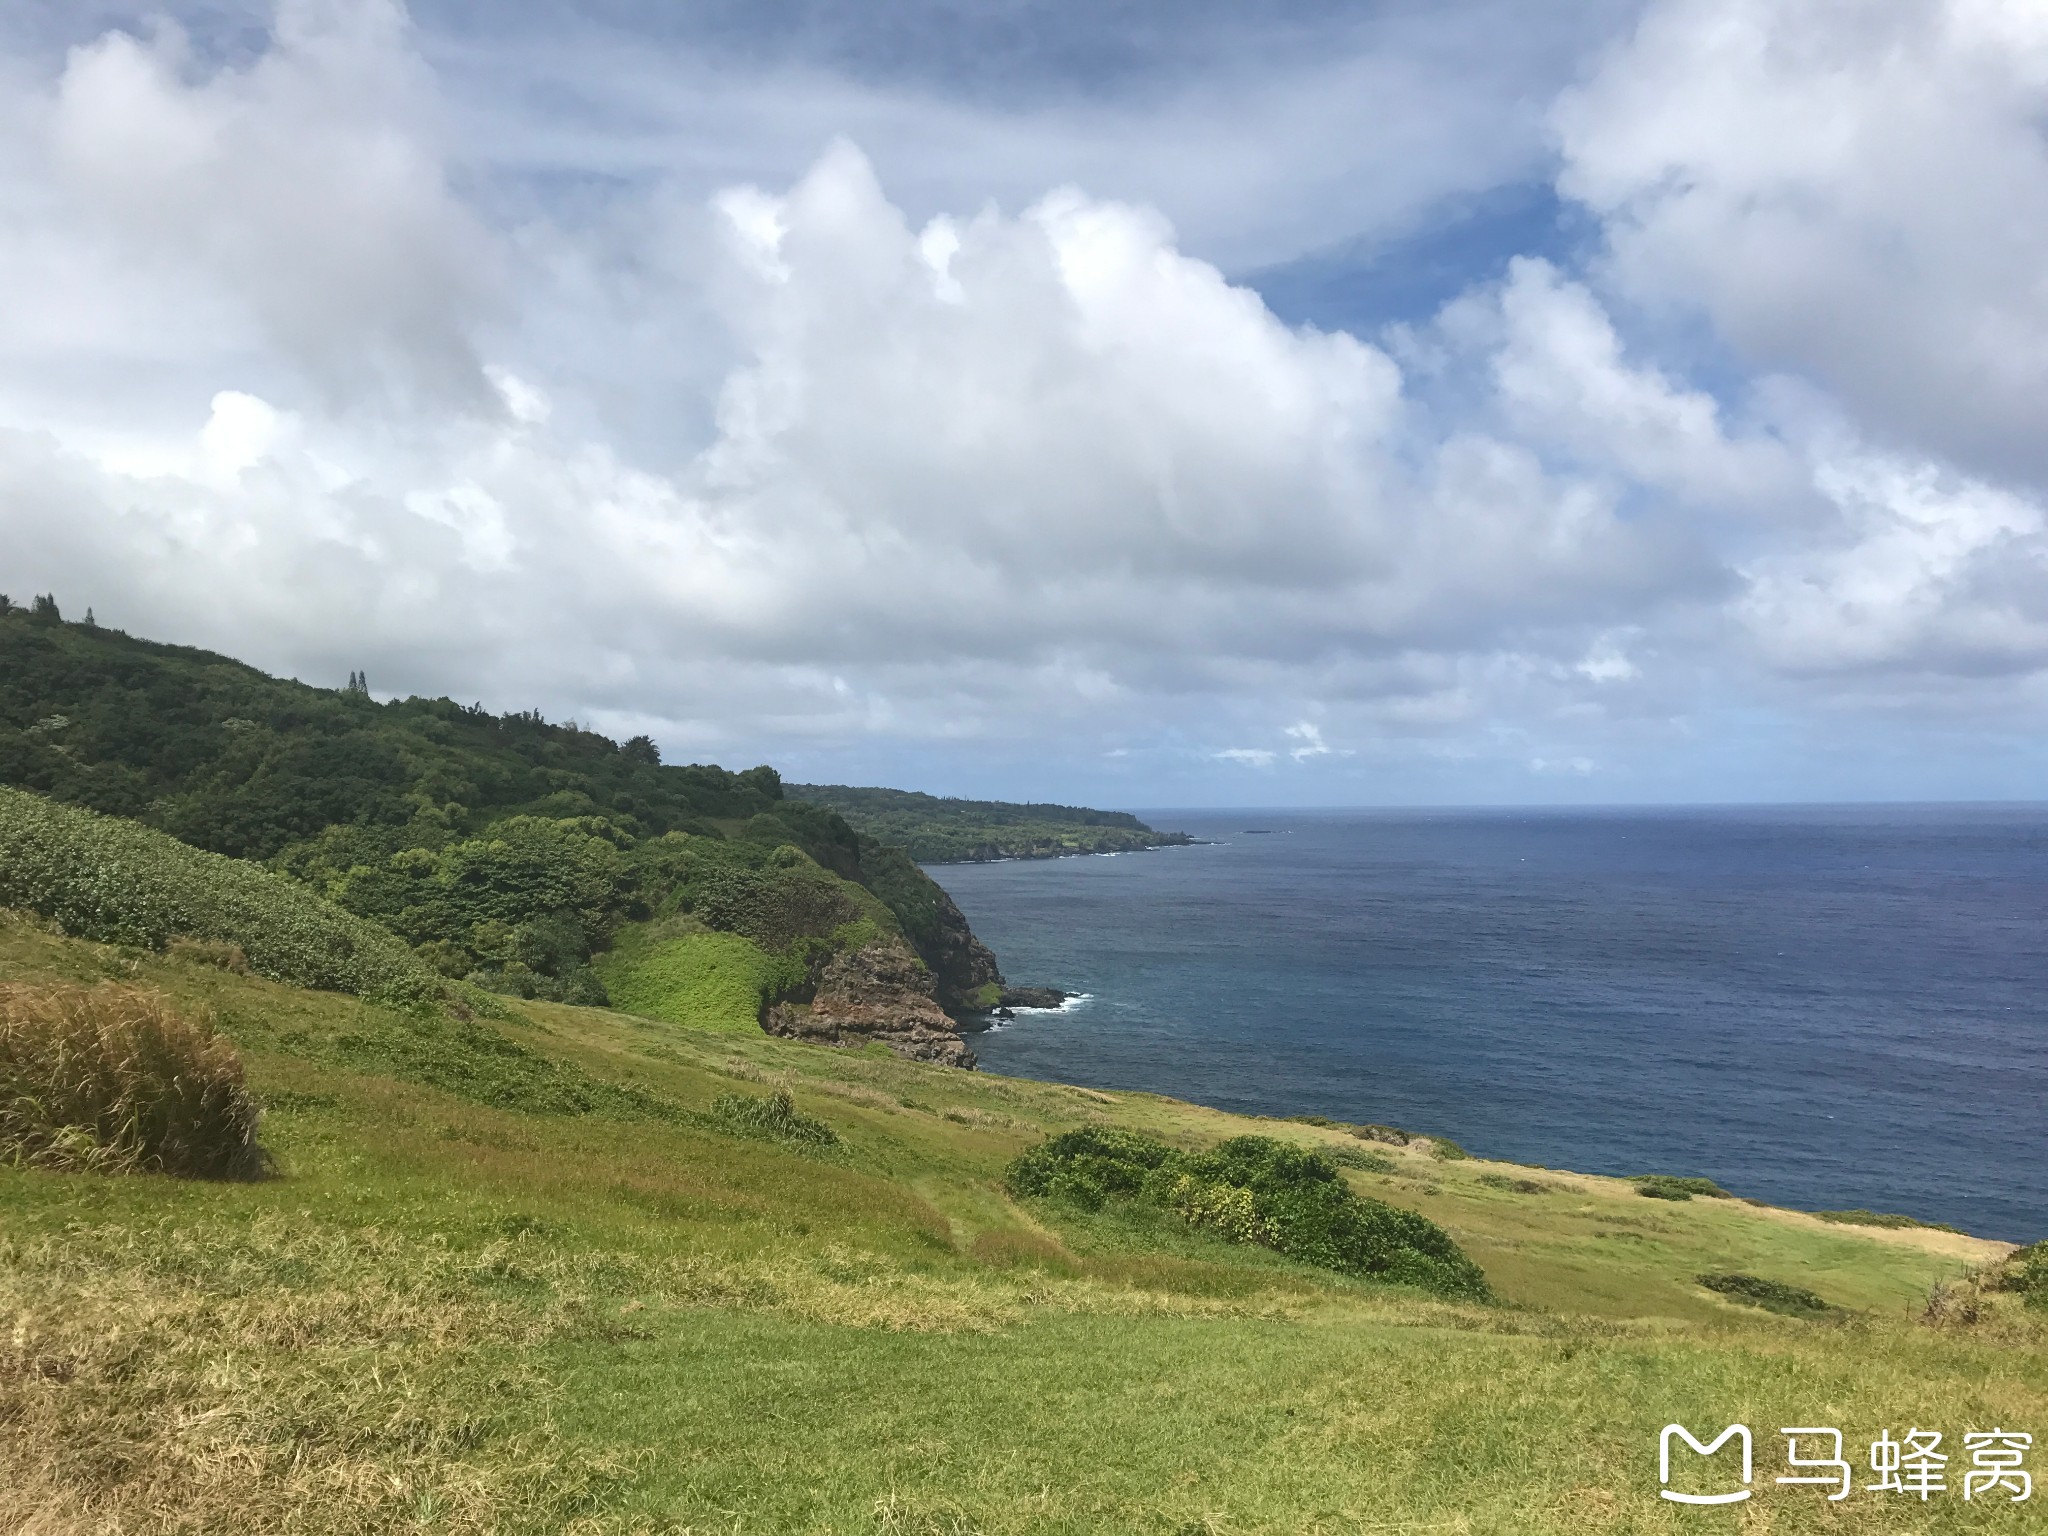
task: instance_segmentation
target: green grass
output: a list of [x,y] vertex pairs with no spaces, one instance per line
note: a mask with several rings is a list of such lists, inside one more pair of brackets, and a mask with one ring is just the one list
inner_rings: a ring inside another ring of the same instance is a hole
[[661,937],[659,925],[648,929],[626,930],[611,952],[599,957],[594,965],[616,1009],[703,1029],[758,1034],[760,1009],[770,991],[795,979],[790,959],[769,953],[738,933],[699,931]]
[[[1855,1497],[1846,1509],[1786,1486],[1779,1424],[1833,1423],[1855,1442],[1907,1425],[2048,1430],[2048,1314],[1969,1274],[2005,1250],[1955,1233],[1845,1226],[1731,1200],[1644,1201],[1632,1182],[1545,1170],[1542,1199],[1499,1186],[1531,1171],[1376,1143],[1388,1169],[1345,1169],[1351,1189],[1432,1220],[1484,1269],[1499,1304],[1460,1303],[1345,1276],[1136,1212],[1068,1213],[1006,1194],[1002,1170],[1047,1135],[1087,1126],[1126,1127],[1192,1154],[1249,1133],[1322,1150],[1359,1145],[1344,1129],[1246,1119],[1161,1098],[998,1078],[722,1029],[535,1002],[428,1030],[416,1016],[142,949],[85,944],[0,916],[0,980],[144,985],[218,1024],[240,1047],[278,1177],[248,1184],[0,1170],[0,1528],[50,1531],[1032,1533],[1343,1533],[2024,1532],[2037,1506]],[[1673,1420],[1707,1433],[1738,1420],[1757,1430],[1756,1500],[1739,1515],[1681,1510],[1655,1498],[1655,1437]],[[715,1101],[776,1095],[838,1138],[830,1153],[721,1131]],[[1814,1292],[1840,1311],[1824,1325],[1743,1305],[1698,1283],[1703,1275],[1747,1275]],[[498,1062],[661,1110],[532,1102],[490,1075]],[[1934,1285],[1973,1290],[1972,1326],[1919,1321]]]

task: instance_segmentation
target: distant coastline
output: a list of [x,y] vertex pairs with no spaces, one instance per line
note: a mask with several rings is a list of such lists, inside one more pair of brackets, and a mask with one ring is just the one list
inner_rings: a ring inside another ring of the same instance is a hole
[[971,864],[1123,853],[1192,845],[1202,840],[1184,832],[1156,830],[1129,813],[1055,804],[967,800],[877,787],[785,785],[789,797],[830,808],[864,836],[905,848],[919,865]]

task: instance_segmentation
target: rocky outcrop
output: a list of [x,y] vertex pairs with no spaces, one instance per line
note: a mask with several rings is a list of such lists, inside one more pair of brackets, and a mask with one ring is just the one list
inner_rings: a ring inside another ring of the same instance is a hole
[[966,919],[947,893],[912,861],[907,851],[863,837],[860,841],[862,883],[888,905],[901,924],[906,937],[932,973],[935,1000],[951,1014],[986,1010],[991,987],[1000,987],[1002,978],[994,956],[971,931]]
[[876,942],[850,953],[834,954],[819,971],[811,1003],[777,1003],[766,1010],[761,1021],[766,1032],[821,1044],[858,1047],[877,1040],[906,1058],[972,1069],[976,1060],[937,997],[932,972],[901,942]]
[[1070,995],[1062,989],[1047,987],[1003,986],[1000,991],[998,1007],[1003,1010],[1026,1009],[1049,1009],[1061,1007]]

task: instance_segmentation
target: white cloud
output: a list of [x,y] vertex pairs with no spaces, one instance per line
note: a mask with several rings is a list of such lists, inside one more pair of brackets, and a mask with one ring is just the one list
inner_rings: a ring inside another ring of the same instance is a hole
[[1289,755],[1298,763],[1312,758],[1332,755],[1333,750],[1326,743],[1319,727],[1312,722],[1304,721],[1285,729],[1284,734],[1300,743],[1289,751]]
[[384,381],[483,399],[469,327],[486,305],[490,242],[448,190],[440,156],[429,135],[431,82],[406,44],[406,18],[395,0],[287,0],[279,9],[273,46],[246,67],[202,71],[175,25],[164,25],[149,42],[118,31],[71,52],[46,126],[57,186],[87,217],[80,236],[100,233],[124,247],[131,262],[232,297],[271,344],[330,388],[353,393]]
[[[1712,695],[1797,711],[1849,672],[1873,695],[1926,693],[1926,677],[2029,678],[2048,668],[2048,530],[2036,468],[2048,340],[2038,263],[2024,272],[1992,210],[2033,231],[2042,37],[2029,12],[1977,0],[1878,8],[1663,3],[1559,111],[1565,187],[1604,221],[1606,256],[1588,270],[1526,257],[1405,336],[1379,340],[1290,328],[1186,246],[1156,207],[1060,186],[1011,213],[978,197],[913,217],[851,141],[834,142],[794,181],[685,196],[688,177],[508,212],[466,179],[443,125],[445,101],[390,0],[288,4],[269,48],[221,66],[165,33],[90,41],[0,111],[0,520],[8,583],[92,602],[103,619],[331,680],[366,664],[380,682],[655,731],[679,754],[838,749],[868,739],[950,750],[1058,742],[1094,763],[1316,764],[1295,780],[1366,773],[1403,742],[1420,758],[1586,777]],[[1888,90],[1927,139],[1905,158],[1879,107]],[[1928,51],[1923,79],[1887,62],[1902,37]],[[1948,221],[1990,247],[1948,267]],[[1727,348],[1701,383],[1694,323]]]
[[1702,315],[1752,365],[1801,373],[1833,393],[1872,434],[1998,478],[2017,476],[2048,488],[2048,268],[2048,152],[2039,129],[2048,107],[2048,9],[2026,0],[1665,0],[1556,113],[1565,159],[1560,187],[1602,217],[1615,283],[1639,300]]

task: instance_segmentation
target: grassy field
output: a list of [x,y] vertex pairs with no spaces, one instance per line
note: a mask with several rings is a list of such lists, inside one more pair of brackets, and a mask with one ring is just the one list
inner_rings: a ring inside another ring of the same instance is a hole
[[[1092,1124],[1132,1127],[1192,1149],[1247,1131],[1356,1151],[1340,1131],[1228,1115],[1160,1098],[1011,1080],[778,1041],[755,1032],[538,1003],[511,1004],[508,1021],[429,1019],[181,959],[58,938],[30,919],[0,915],[0,980],[125,980],[211,1016],[241,1048],[279,1176],[248,1184],[0,1169],[0,1530],[1150,1533],[2016,1532],[2042,1529],[2042,1505],[1961,1499],[1962,1432],[2001,1426],[2048,1440],[2048,1315],[1962,1288],[1975,1322],[1924,1323],[1929,1293],[2005,1251],[1959,1234],[1836,1224],[1731,1200],[1653,1201],[1624,1181],[1434,1157],[1427,1143],[1377,1147],[1386,1171],[1348,1171],[1358,1190],[1433,1217],[1483,1266],[1503,1305],[1462,1305],[1339,1277],[1131,1215],[1068,1215],[1007,1196],[1001,1169],[1048,1132]],[[1784,1486],[1784,1424],[1841,1427],[1855,1460],[1879,1430],[1944,1429],[1951,1490],[1930,1500]],[[1706,1435],[1739,1420],[1757,1432],[1755,1498],[1733,1509],[1684,1509],[1657,1499],[1657,1433],[1673,1420]],[[822,1147],[719,1134],[714,1099],[783,1089],[838,1137]],[[1745,1307],[1696,1283],[1729,1271],[1813,1290],[1839,1310],[1816,1322]]]

